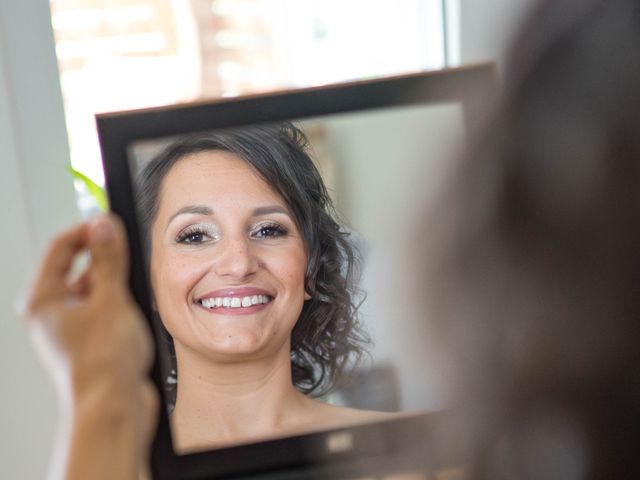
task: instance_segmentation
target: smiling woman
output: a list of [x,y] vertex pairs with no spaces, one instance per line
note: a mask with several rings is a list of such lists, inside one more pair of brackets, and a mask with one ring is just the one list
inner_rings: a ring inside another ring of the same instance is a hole
[[338,426],[384,415],[328,405],[311,398],[333,389],[350,365],[358,361],[367,337],[361,332],[357,314],[357,256],[346,231],[333,219],[333,207],[320,176],[306,150],[308,144],[302,132],[290,123],[195,135],[173,143],[139,174],[138,202],[149,253],[149,269],[155,307],[174,344],[179,383],[171,419],[177,451],[186,451],[257,438]]

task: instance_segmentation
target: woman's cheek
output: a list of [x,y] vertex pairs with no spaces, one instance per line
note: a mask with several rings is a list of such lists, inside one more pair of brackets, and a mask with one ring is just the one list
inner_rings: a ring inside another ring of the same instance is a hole
[[163,283],[170,289],[168,293],[173,293],[173,296],[185,298],[190,291],[197,285],[198,280],[202,278],[206,273],[205,263],[196,259],[189,259],[181,255],[167,258],[164,264],[163,271]]

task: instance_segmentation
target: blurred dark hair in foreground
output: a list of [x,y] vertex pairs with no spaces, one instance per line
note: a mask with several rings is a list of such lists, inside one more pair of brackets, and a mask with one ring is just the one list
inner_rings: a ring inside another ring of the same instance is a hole
[[425,256],[432,319],[458,366],[457,407],[463,412],[453,436],[468,439],[473,456],[471,478],[551,480],[640,478],[640,217],[640,2],[636,0],[558,0],[542,2],[515,44],[504,80],[505,94],[487,131],[471,145],[424,230],[432,239]]

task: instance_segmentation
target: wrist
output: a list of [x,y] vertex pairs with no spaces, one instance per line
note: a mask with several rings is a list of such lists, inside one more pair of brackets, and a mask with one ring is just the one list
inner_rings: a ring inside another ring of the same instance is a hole
[[139,387],[146,378],[146,373],[127,371],[112,364],[102,366],[98,365],[86,365],[90,362],[73,362],[77,365],[84,365],[79,368],[72,368],[69,380],[70,393],[75,403],[86,399],[97,403],[102,400],[112,402],[117,406],[123,403],[135,405],[139,395]]
[[89,384],[73,385],[72,400],[74,413],[72,418],[79,420],[86,417],[98,421],[102,419],[106,422],[133,419],[138,415],[141,407],[141,399],[137,398],[136,392],[119,381],[113,381],[109,379],[102,379],[98,381],[93,381]]
[[66,479],[110,479],[114,478],[135,479],[142,463],[146,460],[141,434],[143,413],[141,402],[136,400],[135,395],[127,394],[120,383],[101,381],[85,385],[80,389],[75,389],[72,398],[70,421],[70,455]]

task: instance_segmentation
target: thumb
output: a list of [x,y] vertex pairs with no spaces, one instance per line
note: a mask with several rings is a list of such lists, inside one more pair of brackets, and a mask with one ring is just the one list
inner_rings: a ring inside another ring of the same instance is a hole
[[126,283],[128,272],[128,253],[124,229],[119,219],[112,215],[100,215],[89,222],[89,249],[91,256],[90,279],[92,288],[99,288],[117,282]]

